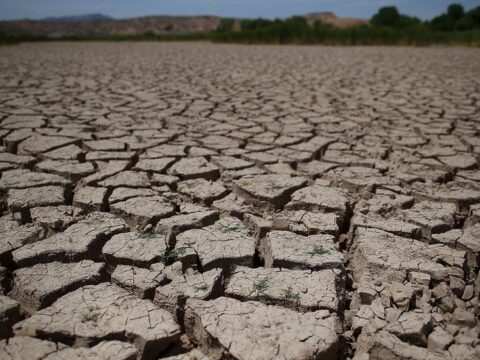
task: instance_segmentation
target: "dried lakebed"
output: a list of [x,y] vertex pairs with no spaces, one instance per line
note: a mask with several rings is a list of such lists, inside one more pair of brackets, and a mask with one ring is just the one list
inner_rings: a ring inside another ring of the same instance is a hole
[[438,360],[480,358],[479,294],[480,290],[480,49],[363,48],[227,46],[195,43],[47,43],[0,47],[0,360],[108,359],[261,360],[273,359]]

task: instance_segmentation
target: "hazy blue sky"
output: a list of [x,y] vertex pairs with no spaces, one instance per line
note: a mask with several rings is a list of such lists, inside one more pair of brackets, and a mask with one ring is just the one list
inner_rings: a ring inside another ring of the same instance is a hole
[[465,0],[461,1],[449,0],[0,0],[0,19],[12,19],[29,18],[36,19],[51,16],[76,15],[91,13],[101,13],[118,18],[133,17],[147,15],[215,15],[237,17],[285,17],[295,14],[301,14],[319,11],[331,11],[342,17],[356,17],[369,18],[380,6],[395,5],[404,13],[417,16],[424,19],[428,19],[442,12],[452,2],[462,3],[468,9],[480,5],[480,0]]

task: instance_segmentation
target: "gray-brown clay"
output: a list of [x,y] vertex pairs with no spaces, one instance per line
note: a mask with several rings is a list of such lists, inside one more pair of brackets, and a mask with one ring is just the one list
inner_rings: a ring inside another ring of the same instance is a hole
[[49,360],[72,359],[131,360],[135,359],[206,360],[234,359],[447,360],[480,358],[479,281],[480,257],[480,50],[456,48],[272,47],[182,43],[48,43],[0,47],[0,360]]

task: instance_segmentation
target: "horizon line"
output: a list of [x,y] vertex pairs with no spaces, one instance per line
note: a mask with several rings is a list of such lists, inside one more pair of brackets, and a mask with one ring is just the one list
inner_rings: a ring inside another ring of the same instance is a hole
[[57,19],[73,17],[79,17],[91,15],[100,15],[109,17],[109,19],[90,20],[93,21],[116,20],[124,20],[149,17],[182,17],[186,18],[201,17],[212,17],[226,19],[230,18],[233,19],[268,19],[272,20],[279,19],[285,19],[296,16],[304,16],[314,14],[331,14],[340,19],[353,19],[370,20],[369,18],[349,16],[343,17],[339,16],[332,11],[311,11],[311,12],[292,14],[288,16],[273,17],[255,16],[250,17],[248,16],[243,17],[227,16],[209,14],[187,15],[158,14],[149,14],[126,17],[116,17],[103,13],[86,13],[74,15],[73,14],[67,15],[50,16],[46,17],[36,18],[27,17],[19,18],[0,18],[0,21],[47,21],[50,19]]

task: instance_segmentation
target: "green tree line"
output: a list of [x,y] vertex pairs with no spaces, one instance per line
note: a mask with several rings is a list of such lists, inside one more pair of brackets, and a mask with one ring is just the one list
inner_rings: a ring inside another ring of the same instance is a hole
[[381,8],[370,20],[370,25],[355,26],[342,29],[317,21],[309,25],[303,16],[297,16],[282,20],[278,19],[274,20],[261,19],[247,20],[240,21],[240,30],[234,28],[235,23],[233,19],[223,19],[213,37],[215,41],[226,42],[255,43],[282,43],[349,45],[418,45],[441,44],[454,44],[480,46],[480,6],[465,13],[463,6],[459,4],[451,4],[446,12],[428,21],[422,21],[415,17],[401,14],[396,7],[391,6]]
[[[133,36],[119,36],[115,35],[76,37],[64,37],[59,40],[82,41],[86,40],[105,41],[120,41],[124,40],[149,41],[156,40],[161,41],[202,40],[206,41],[254,44],[316,44],[339,45],[428,45],[435,44],[480,46],[480,6],[466,12],[461,4],[450,4],[444,13],[428,21],[422,21],[417,18],[402,14],[394,6],[382,7],[370,20],[369,25],[354,26],[347,28],[340,28],[317,21],[310,25],[303,16],[295,16],[285,19],[245,19],[240,21],[230,18],[225,18],[221,20],[216,30],[210,33],[179,35],[158,35],[151,33]],[[50,41],[50,38],[34,36],[12,37],[0,34],[0,43],[12,43],[22,41]]]

